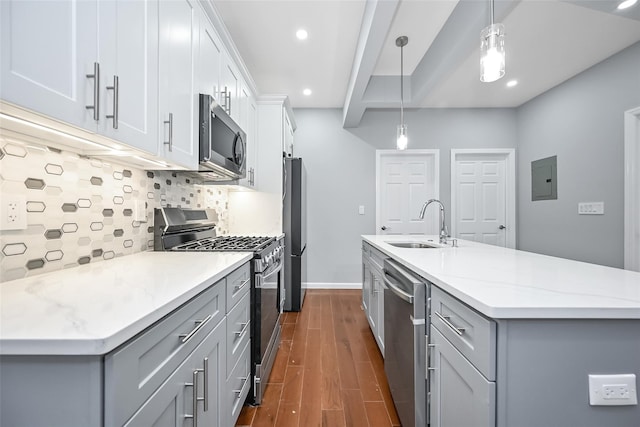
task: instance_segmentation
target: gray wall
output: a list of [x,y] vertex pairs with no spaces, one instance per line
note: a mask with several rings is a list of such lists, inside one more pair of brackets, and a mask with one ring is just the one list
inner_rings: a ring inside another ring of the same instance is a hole
[[[440,198],[446,206],[450,206],[450,148],[517,148],[518,249],[618,267],[623,266],[623,112],[640,105],[640,42],[632,46],[516,109],[424,109],[405,112],[410,148],[440,149]],[[298,124],[295,136],[295,155],[304,158],[308,174],[308,282],[360,282],[360,234],[375,234],[375,149],[394,149],[395,131],[399,118],[399,110],[375,110],[366,112],[358,128],[343,130],[341,109],[296,109],[294,113]],[[531,202],[530,161],[554,155],[558,155],[558,200]],[[605,201],[605,216],[577,216],[578,201]],[[365,205],[366,215],[358,215],[358,205]]]
[[[623,112],[640,105],[640,42],[632,46],[536,98],[519,108],[517,113],[518,151],[518,248],[524,250],[617,267],[623,267],[624,171],[624,147]],[[557,154],[558,168],[558,200],[531,202],[531,161]],[[578,202],[605,201],[604,215],[577,215]]]
[[[361,234],[375,234],[375,149],[395,149],[395,134],[400,114],[395,110],[367,112],[358,128],[342,129],[342,111],[338,109],[296,109],[294,113],[298,126],[295,136],[294,155],[303,158],[307,169],[308,185],[307,217],[308,223],[308,282],[357,283],[361,281],[360,262]],[[450,168],[449,149],[454,148],[499,148],[516,146],[516,112],[512,109],[426,109],[406,112],[405,118],[409,131],[410,148],[440,148],[441,176],[440,194],[445,206],[449,206]],[[365,205],[365,216],[358,215],[358,205]]]

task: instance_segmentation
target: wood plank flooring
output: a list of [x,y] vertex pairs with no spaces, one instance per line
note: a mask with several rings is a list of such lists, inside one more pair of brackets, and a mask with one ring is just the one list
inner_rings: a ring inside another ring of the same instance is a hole
[[384,371],[383,359],[380,353],[361,306],[361,291],[349,290],[308,290],[301,313],[285,313],[282,317],[282,338],[262,404],[258,407],[244,407],[236,425],[256,427],[272,426],[283,427],[313,427],[317,426],[336,427],[384,427],[400,425],[390,394]]

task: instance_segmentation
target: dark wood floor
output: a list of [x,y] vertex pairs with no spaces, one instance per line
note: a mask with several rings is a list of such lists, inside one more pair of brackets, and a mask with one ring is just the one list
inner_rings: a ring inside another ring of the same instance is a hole
[[282,339],[262,404],[258,407],[244,407],[236,426],[312,427],[317,426],[337,427],[368,426],[396,426],[400,425],[390,394],[384,371],[383,360],[374,339],[361,306],[361,292],[348,290],[309,290],[301,313],[285,313],[282,317]]

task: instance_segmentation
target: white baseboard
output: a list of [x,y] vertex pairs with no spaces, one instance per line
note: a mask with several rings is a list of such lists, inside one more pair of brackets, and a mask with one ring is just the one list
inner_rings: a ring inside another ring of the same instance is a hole
[[304,288],[309,289],[362,289],[362,283],[346,283],[324,282],[308,282],[304,284]]

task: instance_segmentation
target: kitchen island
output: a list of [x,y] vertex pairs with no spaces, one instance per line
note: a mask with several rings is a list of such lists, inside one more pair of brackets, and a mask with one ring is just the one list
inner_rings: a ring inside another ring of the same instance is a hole
[[[96,427],[130,425],[155,425],[161,416],[165,425],[182,425],[186,413],[209,425],[225,425],[231,422],[232,407],[241,406],[248,391],[248,382],[236,384],[235,377],[249,376],[248,327],[238,333],[235,323],[227,322],[227,314],[248,311],[249,301],[249,262],[253,253],[193,253],[144,252],[105,262],[85,265],[0,284],[0,426],[61,426]],[[238,360],[225,360],[227,343],[245,348]]]
[[[363,236],[363,250],[393,259],[431,284],[431,299],[425,302],[430,310],[427,320],[430,399],[429,418],[432,426],[449,426],[462,425],[511,427],[568,426],[599,427],[607,425],[637,427],[640,423],[640,407],[636,404],[637,380],[640,375],[640,273],[459,240],[458,247],[438,244],[438,236],[378,236]],[[423,242],[432,248],[405,248],[393,246],[394,242]],[[632,377],[590,378],[590,375],[636,375]],[[592,399],[599,399],[604,406],[590,405]],[[414,363],[428,363],[424,359]]]

